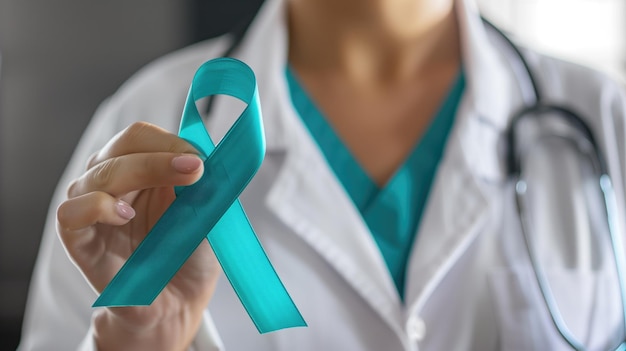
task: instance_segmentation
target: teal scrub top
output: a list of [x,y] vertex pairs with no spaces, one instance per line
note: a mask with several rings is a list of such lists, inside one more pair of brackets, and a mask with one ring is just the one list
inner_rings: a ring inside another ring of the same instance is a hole
[[381,252],[401,298],[403,299],[406,268],[412,245],[430,189],[460,102],[465,85],[464,74],[461,70],[445,100],[422,137],[404,162],[388,182],[381,188],[373,181],[361,166],[301,85],[289,66],[286,70],[286,75],[293,105],[324,155],[330,167],[361,214]]

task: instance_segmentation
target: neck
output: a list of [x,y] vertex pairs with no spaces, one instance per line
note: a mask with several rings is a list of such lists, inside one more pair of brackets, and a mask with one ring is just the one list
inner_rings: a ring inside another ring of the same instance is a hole
[[289,0],[289,61],[295,69],[313,72],[339,74],[358,83],[383,83],[398,82],[413,78],[420,72],[436,65],[459,64],[460,55],[457,24],[453,9],[453,0]]

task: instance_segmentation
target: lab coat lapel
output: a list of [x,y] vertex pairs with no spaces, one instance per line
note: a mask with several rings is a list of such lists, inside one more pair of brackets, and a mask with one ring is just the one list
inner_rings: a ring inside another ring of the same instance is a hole
[[441,280],[463,254],[474,240],[485,228],[494,198],[489,186],[503,181],[505,176],[503,165],[502,134],[508,123],[511,107],[519,104],[519,93],[507,62],[497,47],[492,44],[473,1],[460,0],[455,3],[460,27],[464,70],[467,82],[463,100],[457,112],[456,120],[437,173],[414,245],[407,272],[407,282],[406,301],[409,308],[406,313],[412,314],[421,309]]
[[333,267],[336,271],[396,332],[400,333],[401,312],[399,297],[380,252],[362,218],[344,190],[325,162],[320,152],[303,125],[292,127],[291,132],[299,138],[298,149],[291,149],[284,166],[269,194],[267,203],[277,216]]
[[[476,177],[464,156],[464,145],[462,138],[464,133],[475,133],[476,131],[466,130],[467,126],[458,125],[448,141],[445,154],[439,166],[436,179],[431,190],[425,211],[417,235],[407,269],[406,300],[408,306],[412,306],[408,312],[419,309],[430,295],[443,277],[452,267],[484,226],[485,220],[490,211],[490,198],[483,190],[480,184],[481,179]],[[466,105],[457,116],[463,118],[469,118]],[[481,152],[474,146],[472,152]]]
[[[328,262],[381,317],[399,333],[401,320],[400,299],[383,259],[365,223],[334,175],[291,104],[285,77],[285,70],[287,63],[287,34],[285,23],[285,3],[281,0],[272,0],[265,4],[243,41],[236,57],[249,64],[256,73],[263,113],[268,152],[266,157],[273,157],[274,151],[286,151],[286,157],[277,177],[269,190],[266,201],[270,210],[299,237]],[[222,103],[216,105],[215,116],[232,115],[237,105]],[[215,133],[223,134],[229,125],[220,122],[223,130]],[[258,55],[259,51],[267,54]]]

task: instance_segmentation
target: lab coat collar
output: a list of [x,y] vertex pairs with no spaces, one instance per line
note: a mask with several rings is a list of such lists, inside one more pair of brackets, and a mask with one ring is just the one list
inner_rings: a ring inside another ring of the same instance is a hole
[[506,176],[502,141],[503,132],[507,127],[513,111],[521,106],[521,96],[511,68],[501,46],[501,39],[492,37],[482,21],[474,0],[456,0],[456,5],[460,31],[464,70],[466,75],[466,86],[463,113],[458,113],[456,122],[462,143],[465,161],[467,166],[477,178],[491,182],[502,182]]
[[481,19],[479,11],[474,0],[456,0],[457,18],[459,22],[464,66],[468,84],[467,97],[472,102],[475,113],[487,123],[500,130],[506,128],[509,119],[511,102],[507,97],[511,94],[511,73],[501,47],[491,39],[487,29]]
[[251,24],[246,35],[243,39],[240,48],[235,56],[250,65],[257,77],[259,91],[265,128],[267,147],[267,151],[283,150],[286,146],[286,139],[289,133],[285,126],[285,101],[290,102],[289,95],[285,81],[285,72],[288,56],[288,48],[286,12],[286,0],[266,0],[260,9],[255,19]]
[[[501,152],[494,152],[499,146],[497,140],[502,131],[507,126],[512,105],[519,104],[516,92],[512,92],[515,86],[510,69],[498,45],[491,42],[474,0],[454,0],[460,29],[464,71],[466,76],[466,87],[464,98],[468,103],[467,120],[457,119],[456,123],[464,125],[469,131],[464,138],[464,148],[467,163],[478,177],[489,180],[502,180],[504,173]],[[257,17],[252,23],[235,56],[250,65],[257,75],[266,133],[267,147],[268,151],[285,149],[290,132],[285,116],[289,116],[292,110],[287,86],[284,79],[288,56],[288,40],[286,14],[286,0],[268,0],[261,8]]]

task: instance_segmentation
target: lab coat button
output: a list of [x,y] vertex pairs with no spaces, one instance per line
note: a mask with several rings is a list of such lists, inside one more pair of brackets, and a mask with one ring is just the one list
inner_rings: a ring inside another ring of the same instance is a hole
[[426,326],[424,320],[420,318],[416,317],[410,317],[407,323],[407,333],[410,340],[415,341],[422,341],[425,336],[426,330]]

